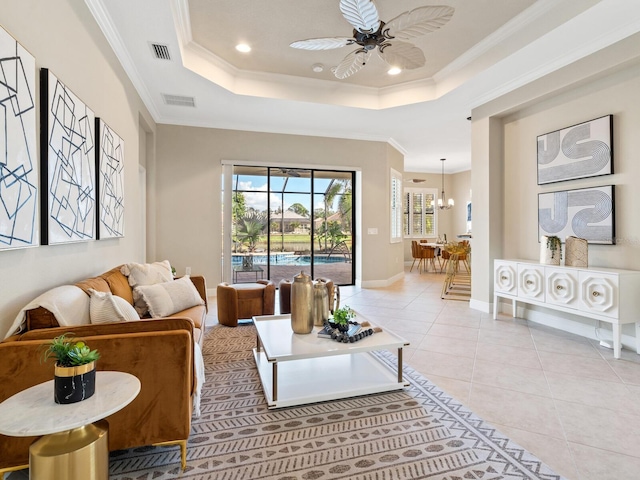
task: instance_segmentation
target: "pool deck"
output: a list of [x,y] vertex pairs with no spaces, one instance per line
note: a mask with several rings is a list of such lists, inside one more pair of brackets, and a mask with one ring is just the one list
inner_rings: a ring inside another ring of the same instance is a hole
[[[327,278],[332,280],[335,284],[342,285],[354,284],[354,280],[352,276],[352,263],[342,262],[319,264],[314,265],[314,278]],[[302,271],[310,275],[310,265],[285,265],[271,264],[270,273],[270,278],[276,286],[277,286],[282,279],[291,279]],[[252,282],[256,280],[254,274],[247,273],[247,275],[241,275],[239,279],[242,282]],[[267,279],[267,265],[257,265],[264,269],[264,279]]]

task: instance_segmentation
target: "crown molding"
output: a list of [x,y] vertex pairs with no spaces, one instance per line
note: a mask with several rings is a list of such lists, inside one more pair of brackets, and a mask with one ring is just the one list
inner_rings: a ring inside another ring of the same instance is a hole
[[153,119],[157,122],[160,117],[160,113],[154,101],[127,50],[116,28],[114,27],[113,22],[104,5],[103,0],[84,0],[86,4],[126,73],[138,93]]

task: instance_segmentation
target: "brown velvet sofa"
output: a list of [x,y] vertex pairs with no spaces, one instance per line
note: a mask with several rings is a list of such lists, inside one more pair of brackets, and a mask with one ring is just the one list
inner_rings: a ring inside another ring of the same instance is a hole
[[[0,343],[0,402],[29,387],[53,379],[54,362],[41,363],[42,345],[62,333],[71,332],[101,354],[96,369],[127,372],[136,376],[141,381],[141,391],[134,401],[122,410],[106,418],[109,424],[109,451],[147,445],[180,445],[183,470],[186,465],[186,443],[190,433],[193,401],[197,381],[194,365],[194,343],[202,344],[207,308],[206,283],[204,277],[190,277],[205,303],[164,318],[154,318],[132,321],[60,327],[52,313],[41,307],[26,312],[26,331],[8,338]],[[38,437],[11,437],[0,435],[0,474],[28,466],[28,447]],[[90,288],[105,292],[109,291],[133,304],[132,290],[124,276],[117,267],[96,277],[84,280],[75,284],[86,292]]]

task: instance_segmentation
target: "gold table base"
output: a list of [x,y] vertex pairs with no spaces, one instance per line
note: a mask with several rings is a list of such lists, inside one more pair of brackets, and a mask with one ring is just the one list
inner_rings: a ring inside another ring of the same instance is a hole
[[109,453],[108,448],[108,423],[103,419],[92,424],[59,433],[50,434],[44,436],[32,444],[29,451],[29,460],[30,478],[34,480],[108,480]]

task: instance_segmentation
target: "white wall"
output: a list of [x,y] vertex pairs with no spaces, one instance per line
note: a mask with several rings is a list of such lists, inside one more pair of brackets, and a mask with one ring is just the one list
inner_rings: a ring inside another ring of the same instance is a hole
[[[156,234],[157,258],[168,258],[180,273],[189,265],[193,272],[206,275],[210,289],[222,279],[221,261],[222,245],[221,160],[247,161],[262,165],[301,165],[325,167],[348,167],[361,170],[363,201],[361,206],[362,216],[358,221],[362,232],[361,281],[373,285],[379,282],[386,284],[403,273],[402,254],[402,243],[390,244],[389,177],[390,168],[403,172],[403,156],[386,143],[339,139],[163,125],[157,125],[157,229]],[[378,235],[367,235],[368,228],[378,228]]]
[[[4,1],[0,10],[0,24],[11,34],[36,58],[36,68],[48,68],[122,137],[125,143],[125,238],[113,239],[52,246],[43,246],[20,250],[0,251],[0,339],[4,335],[20,309],[39,294],[50,288],[101,273],[121,263],[129,261],[141,261],[139,245],[144,241],[138,224],[141,215],[137,192],[139,145],[138,124],[140,115],[146,118],[148,125],[156,127],[83,1],[74,0],[38,1],[34,0]],[[34,98],[38,99],[39,87]]]

